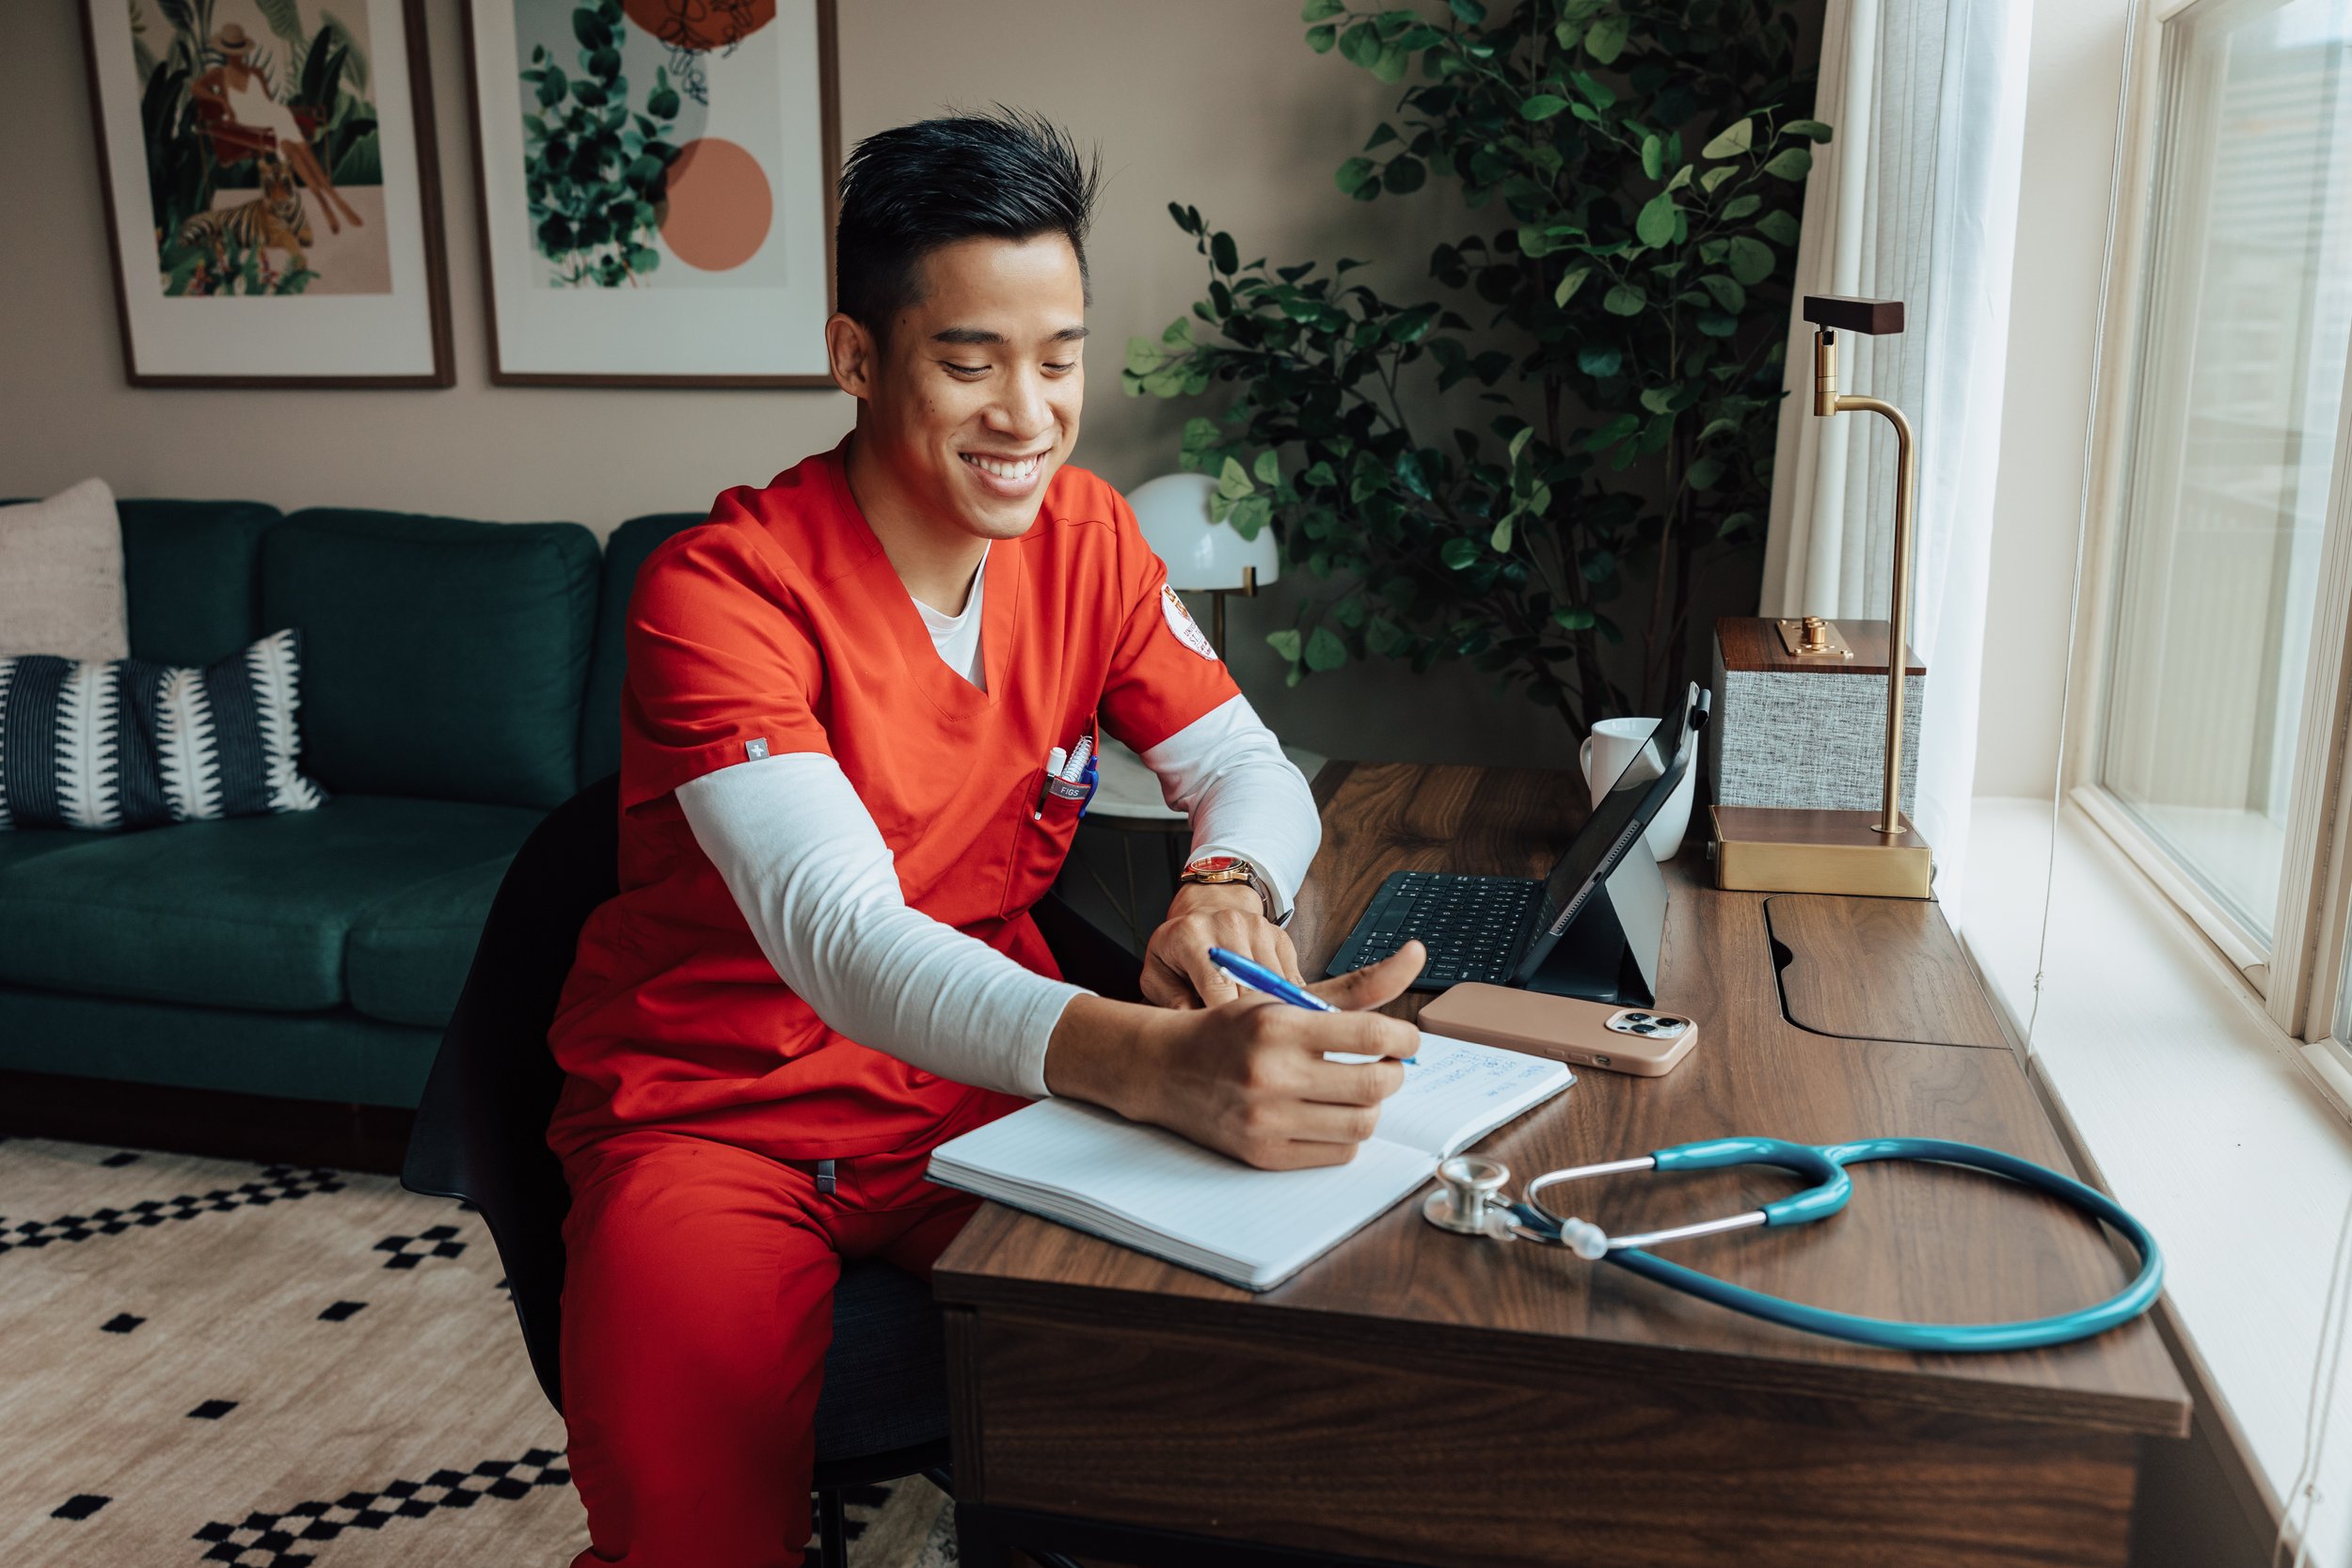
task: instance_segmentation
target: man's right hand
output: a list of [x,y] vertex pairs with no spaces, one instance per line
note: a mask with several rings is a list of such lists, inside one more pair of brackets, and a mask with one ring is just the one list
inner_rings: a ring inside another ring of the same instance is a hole
[[[1381,1104],[1404,1081],[1401,1060],[1419,1050],[1421,1035],[1411,1023],[1371,1011],[1403,993],[1426,960],[1422,945],[1413,942],[1386,960],[1308,988],[1343,1011],[1331,1015],[1295,1006],[1255,993],[1206,1009],[1171,1011],[1080,996],[1066,1009],[1049,1048],[1045,1075],[1054,1093],[1094,1101],[1135,1119],[1167,1127],[1198,1143],[1265,1169],[1345,1164],[1376,1126]],[[1383,1057],[1357,1065],[1326,1061],[1325,1052]]]

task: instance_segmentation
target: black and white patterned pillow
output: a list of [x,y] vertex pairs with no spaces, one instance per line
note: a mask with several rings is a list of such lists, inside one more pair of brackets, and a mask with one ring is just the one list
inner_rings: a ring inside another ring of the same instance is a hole
[[0,830],[59,827],[97,830],[139,829],[178,822],[312,809],[327,798],[320,786],[298,770],[299,631],[289,627],[199,670],[141,660],[81,661],[40,654],[0,658]]

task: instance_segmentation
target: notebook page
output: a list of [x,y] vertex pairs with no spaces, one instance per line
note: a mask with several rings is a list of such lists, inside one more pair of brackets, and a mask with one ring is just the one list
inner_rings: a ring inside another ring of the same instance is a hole
[[931,1179],[1078,1222],[1087,1211],[1133,1222],[1113,1237],[1161,1251],[1129,1232],[1136,1227],[1237,1263],[1254,1285],[1269,1271],[1287,1273],[1356,1229],[1424,1180],[1434,1166],[1431,1155],[1377,1138],[1363,1143],[1349,1164],[1286,1171],[1257,1170],[1164,1130],[1134,1122],[1081,1101],[1043,1101],[950,1141],[933,1152]]
[[1378,1137],[1424,1151],[1434,1159],[1451,1153],[1574,1082],[1574,1073],[1557,1061],[1426,1033],[1415,1060],[1406,1068],[1403,1086],[1384,1104],[1377,1129]]

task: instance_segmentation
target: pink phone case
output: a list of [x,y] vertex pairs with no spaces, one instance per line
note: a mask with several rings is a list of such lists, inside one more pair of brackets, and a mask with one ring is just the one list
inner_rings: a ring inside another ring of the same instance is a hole
[[[1653,1007],[1629,1007],[1480,983],[1462,983],[1450,989],[1422,1009],[1418,1021],[1423,1030],[1587,1067],[1644,1076],[1661,1076],[1672,1070],[1695,1046],[1699,1031],[1695,1020]],[[1610,1029],[1610,1020],[1628,1014],[1680,1021],[1687,1026],[1670,1039]]]

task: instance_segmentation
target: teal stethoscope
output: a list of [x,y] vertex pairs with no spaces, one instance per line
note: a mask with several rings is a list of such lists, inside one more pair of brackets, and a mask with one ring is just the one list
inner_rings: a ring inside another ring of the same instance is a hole
[[[1482,1156],[1455,1155],[1439,1164],[1440,1188],[1425,1200],[1423,1213],[1434,1225],[1468,1234],[1526,1239],[1567,1248],[1587,1260],[1612,1262],[1670,1288],[1788,1327],[1875,1346],[1918,1352],[2000,1352],[2045,1346],[2089,1338],[2138,1317],[2153,1304],[2161,1289],[2162,1257],[2153,1236],[2131,1213],[2102,1193],[2046,1167],[1997,1150],[1938,1139],[1890,1136],[1818,1147],[1759,1137],[1730,1137],[1677,1146],[1639,1157],[1549,1172],[1532,1180],[1518,1202],[1502,1194],[1509,1171],[1498,1162]],[[1658,1257],[1647,1249],[1658,1244],[1751,1227],[1798,1225],[1826,1218],[1844,1209],[1852,1192],[1847,1165],[1905,1159],[1984,1170],[2052,1196],[2114,1227],[2130,1241],[2141,1259],[2137,1275],[2122,1291],[2097,1306],[2035,1320],[1982,1324],[1917,1323],[1858,1316],[1800,1304],[1745,1288]],[[1812,1187],[1737,1215],[1626,1237],[1613,1237],[1584,1219],[1561,1216],[1539,1201],[1542,1192],[1581,1179],[1635,1171],[1685,1171],[1757,1164],[1787,1169],[1813,1181]]]

